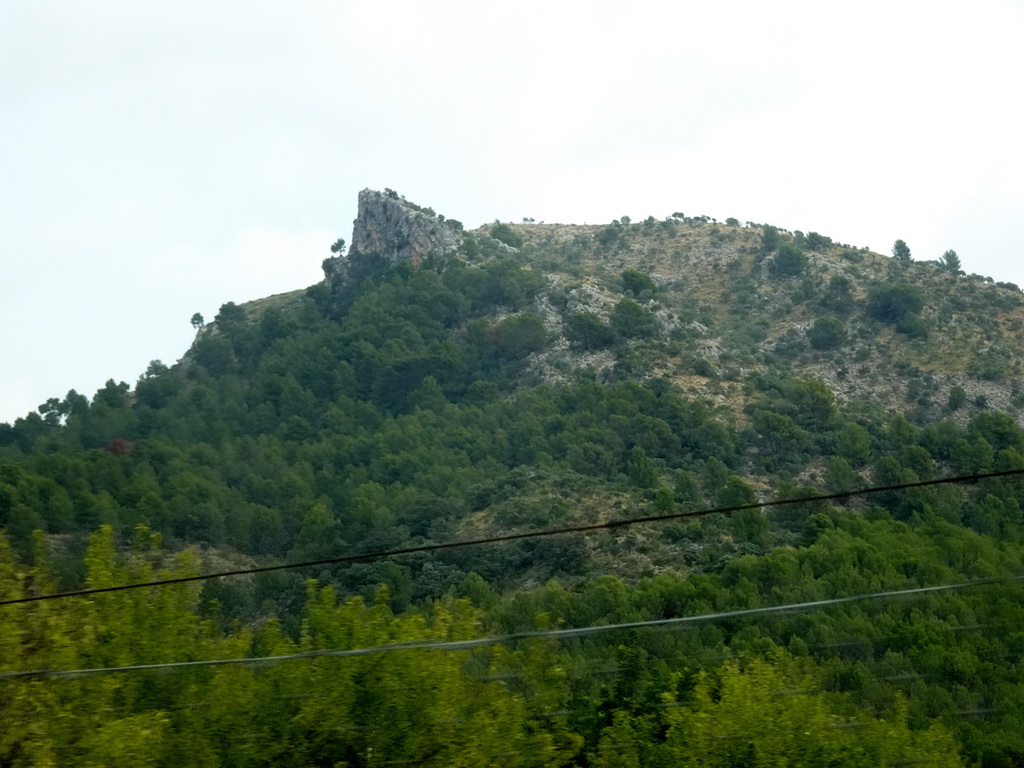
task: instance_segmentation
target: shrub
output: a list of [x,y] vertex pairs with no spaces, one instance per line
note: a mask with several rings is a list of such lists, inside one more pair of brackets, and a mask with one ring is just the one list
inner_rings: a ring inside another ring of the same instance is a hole
[[812,328],[808,332],[808,340],[813,348],[819,350],[827,350],[839,348],[847,340],[847,332],[843,323],[834,317],[828,315],[817,318]]
[[854,300],[852,292],[852,282],[845,276],[838,275],[830,278],[819,304],[837,316],[845,317],[853,310]]
[[624,291],[630,292],[635,296],[640,296],[644,291],[648,291],[652,293],[656,292],[656,286],[649,276],[633,269],[627,269],[621,273],[621,277]]
[[816,232],[809,232],[806,237],[806,247],[812,251],[820,251],[833,244],[832,239]]
[[714,366],[706,359],[702,357],[698,357],[694,359],[691,367],[694,374],[707,378],[714,378],[716,374]]
[[598,349],[610,345],[614,340],[615,334],[611,327],[593,313],[589,312],[572,313],[567,319],[565,335],[569,341],[579,345],[584,349]]
[[547,334],[543,321],[539,316],[531,312],[527,312],[522,314],[512,315],[499,322],[495,329],[495,342],[500,355],[509,359],[517,359],[542,349],[546,345]]
[[803,272],[807,265],[807,258],[800,249],[793,245],[787,243],[778,248],[774,263],[774,270],[777,274],[787,276],[793,276],[798,275]]
[[595,236],[595,238],[599,245],[605,246],[609,246],[615,243],[618,239],[621,232],[621,228],[611,225],[610,225],[599,230]]
[[967,400],[967,393],[961,386],[955,386],[950,390],[947,402],[947,408],[951,411],[956,411],[965,405]]
[[871,288],[868,298],[867,309],[870,316],[879,321],[891,324],[898,324],[909,314],[921,312],[924,302],[920,289],[906,284],[895,284],[885,283]]
[[491,237],[509,246],[517,249],[523,246],[523,239],[511,229],[511,227],[503,223],[495,223],[490,230]]
[[762,228],[762,239],[760,251],[762,255],[766,255],[776,250],[781,245],[781,237],[777,228],[767,225]]
[[656,329],[654,317],[651,312],[630,299],[624,299],[615,306],[611,315],[611,326],[615,331],[623,336],[633,338],[649,337],[654,335]]
[[896,261],[902,263],[908,263],[912,261],[911,251],[906,243],[901,238],[895,241],[892,250],[893,257]]
[[911,312],[906,314],[896,325],[898,331],[916,339],[922,339],[927,337],[928,333],[928,324],[916,313]]

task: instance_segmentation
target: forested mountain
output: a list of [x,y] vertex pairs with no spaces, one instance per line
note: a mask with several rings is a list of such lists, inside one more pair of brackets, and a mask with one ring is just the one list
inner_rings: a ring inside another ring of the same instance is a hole
[[[808,233],[682,214],[595,226],[497,223],[472,231],[394,193],[363,191],[349,251],[343,239],[331,245],[322,284],[220,310],[176,365],[153,362],[134,386],[111,381],[90,399],[73,391],[0,430],[0,600],[261,565],[319,560],[469,539],[791,499],[801,503],[570,534],[57,600],[0,605],[0,765],[485,765],[1017,765],[1024,761],[1021,597],[1024,478],[1015,476],[818,501],[816,495],[1024,468],[1020,361],[1024,297],[1018,287],[963,273],[956,253],[917,262],[901,240],[887,257]],[[987,584],[902,598],[856,601],[787,613],[748,613],[683,625],[513,639],[469,649],[436,648],[334,658],[315,653],[682,618],[979,580]],[[14,675],[31,670],[73,670],[313,653],[287,662],[66,676]]]

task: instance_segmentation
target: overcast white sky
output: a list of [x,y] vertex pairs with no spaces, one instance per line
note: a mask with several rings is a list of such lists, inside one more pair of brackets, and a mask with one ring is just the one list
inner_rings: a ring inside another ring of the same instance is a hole
[[496,219],[604,223],[625,214],[637,219],[680,211],[812,231],[887,253],[896,238],[907,240],[916,259],[936,259],[947,247],[957,249],[966,270],[1024,285],[1024,230],[1018,220],[1024,202],[1023,7],[1022,2],[722,2],[517,2],[202,2],[146,3],[124,0],[4,0],[0,7],[0,421],[8,421],[73,388],[90,397],[109,377],[134,383],[152,358],[172,364],[189,346],[193,311],[212,317],[220,305],[305,287],[321,279],[320,263],[337,237],[349,238],[359,189],[390,187],[471,227]]

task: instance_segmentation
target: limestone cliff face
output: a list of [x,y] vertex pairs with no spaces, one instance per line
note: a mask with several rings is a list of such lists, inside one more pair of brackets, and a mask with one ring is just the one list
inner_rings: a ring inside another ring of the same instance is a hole
[[365,189],[359,193],[357,218],[354,223],[350,255],[326,259],[323,266],[328,285],[334,287],[342,284],[353,271],[372,260],[382,260],[389,266],[406,260],[417,266],[428,253],[444,254],[455,252],[461,241],[461,235],[431,211],[421,209],[389,190],[385,192]]

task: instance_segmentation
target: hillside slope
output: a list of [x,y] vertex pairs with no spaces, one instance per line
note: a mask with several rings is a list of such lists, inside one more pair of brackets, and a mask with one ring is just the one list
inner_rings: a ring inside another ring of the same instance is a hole
[[[293,563],[519,532],[793,499],[800,503],[563,535],[92,596],[80,601],[0,606],[0,670],[10,694],[0,699],[0,764],[301,765],[376,764],[602,766],[751,764],[757,754],[790,764],[902,765],[923,758],[940,765],[1010,766],[1024,761],[1021,606],[1024,565],[1024,480],[1012,477],[823,501],[815,495],[1024,467],[1019,385],[1021,294],[1015,287],[832,243],[825,236],[683,217],[593,226],[498,223],[472,231],[394,193],[365,190],[350,252],[341,239],[330,246],[322,284],[238,306],[226,303],[176,366],[153,362],[134,386],[111,381],[90,399],[72,391],[0,430],[0,599],[16,599],[81,585],[110,586],[257,564]],[[403,643],[460,640],[484,634],[506,638],[475,651],[425,651],[196,671],[99,677],[100,682],[49,679],[40,671],[285,655]],[[899,600],[859,600],[792,614],[729,612],[974,581],[976,586]],[[630,627],[581,638],[510,641],[508,634],[622,623]],[[695,632],[643,631],[635,623],[704,616]]]

